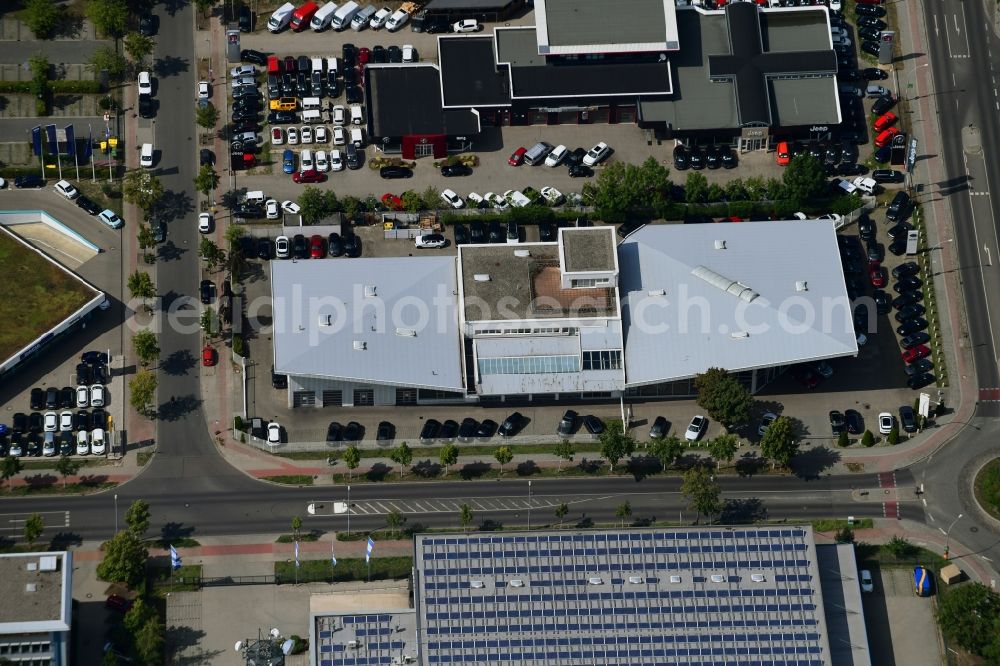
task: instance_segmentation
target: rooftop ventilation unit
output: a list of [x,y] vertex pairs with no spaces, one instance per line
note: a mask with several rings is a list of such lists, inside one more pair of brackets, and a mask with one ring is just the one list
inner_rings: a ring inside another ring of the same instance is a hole
[[348,641],[347,646],[350,649],[358,649],[359,645],[358,641],[356,640],[352,640]]
[[724,240],[715,240],[714,243],[714,248],[717,250],[722,250],[726,249],[726,241]]
[[332,315],[326,314],[328,315],[319,315],[318,322],[320,327],[328,327],[332,326]]
[[491,279],[489,274],[474,274],[474,281],[479,282],[487,282]]
[[752,574],[750,579],[754,582],[765,582],[766,578],[764,574],[758,574]]
[[745,302],[749,303],[759,297],[759,294],[748,287],[739,282],[723,276],[708,268],[703,266],[698,266],[691,270],[691,273],[719,289],[727,292]]
[[376,286],[372,285],[366,285],[364,288],[364,298],[373,298],[377,296],[376,290]]
[[510,581],[510,586],[513,587],[524,587],[524,581],[520,579],[514,579]]
[[797,292],[803,292],[808,291],[808,285],[806,281],[796,281],[795,286]]
[[710,576],[711,582],[718,583],[725,582],[725,576],[724,576],[720,574],[714,574]]
[[599,585],[603,584],[603,581],[601,577],[592,577],[588,578],[588,584],[593,585]]
[[519,257],[530,257],[531,255],[529,250],[525,249],[514,250],[514,256]]
[[640,584],[643,582],[643,578],[639,576],[629,576],[628,581],[629,583],[636,584]]
[[682,582],[682,579],[680,575],[670,575],[669,578],[670,583],[674,584],[678,584]]
[[397,336],[406,337],[416,337],[417,333],[414,329],[396,328],[395,332]]
[[362,351],[366,350],[367,346],[366,342],[358,340],[353,341],[353,349],[357,351]]
[[32,593],[36,592],[37,588],[37,587],[36,583],[27,583],[25,587],[25,591],[28,593]]
[[29,571],[33,572],[38,570],[38,563],[33,561],[32,562],[28,562],[26,566],[27,571]]
[[479,580],[474,580],[470,581],[470,587],[473,589],[481,589],[485,586],[484,585],[483,581]]
[[42,556],[39,560],[39,571],[56,571],[58,568],[58,556]]
[[735,331],[730,334],[731,339],[747,339],[749,336],[749,332],[745,331]]
[[653,297],[662,297],[666,295],[665,289],[656,289],[648,291],[648,296]]

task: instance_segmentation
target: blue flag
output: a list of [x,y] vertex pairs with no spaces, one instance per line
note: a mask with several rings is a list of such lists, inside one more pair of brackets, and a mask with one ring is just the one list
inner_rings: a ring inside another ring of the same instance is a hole
[[294,545],[295,559],[295,564],[296,568],[300,568],[299,549],[299,542],[295,541]]
[[333,547],[333,543],[331,543],[331,557],[332,567],[335,567],[337,564],[337,559],[334,552]]
[[182,561],[180,557],[175,548],[172,545],[169,547],[171,559],[171,564],[172,570],[178,570],[182,565]]
[[74,126],[70,124],[65,127],[65,131],[67,151],[66,155],[73,156],[76,154],[76,147]]
[[42,133],[41,126],[35,126],[31,131],[33,152],[35,156],[41,156],[42,152]]
[[370,559],[375,543],[374,541],[370,536],[367,543],[366,554],[366,563],[370,563]]
[[56,133],[56,124],[51,124],[46,126],[46,130],[48,141],[48,153],[57,155],[59,154],[58,143]]

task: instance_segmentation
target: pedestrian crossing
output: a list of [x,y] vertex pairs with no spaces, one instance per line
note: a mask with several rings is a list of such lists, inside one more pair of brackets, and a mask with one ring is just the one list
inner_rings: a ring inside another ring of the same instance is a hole
[[458,513],[463,505],[468,505],[472,511],[482,513],[517,512],[538,509],[554,508],[564,503],[568,505],[592,501],[594,497],[567,498],[560,496],[536,495],[530,497],[526,495],[505,497],[431,498],[410,499],[406,500],[392,499],[351,500],[351,515],[386,515],[394,512],[405,515],[437,514],[446,513]]

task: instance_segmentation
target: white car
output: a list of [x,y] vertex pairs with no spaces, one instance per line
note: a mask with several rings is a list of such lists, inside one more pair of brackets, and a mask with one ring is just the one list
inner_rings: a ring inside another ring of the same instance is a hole
[[766,412],[762,417],[761,422],[758,428],[758,435],[763,436],[766,432],[770,425],[777,419],[777,414],[770,412]]
[[281,443],[281,426],[276,422],[268,422],[267,431],[267,443],[270,445],[277,445]]
[[452,208],[459,209],[465,206],[464,200],[453,191],[449,189],[445,189],[440,194],[441,199],[448,203]]
[[68,432],[73,430],[73,411],[62,411],[59,416],[59,430]]
[[76,387],[76,404],[78,408],[85,408],[89,407],[89,388],[83,384]]
[[330,167],[325,150],[318,150],[315,154],[315,169],[320,172],[328,172]]
[[237,141],[245,143],[251,143],[256,144],[260,143],[260,136],[255,132],[242,132],[237,134],[232,137],[232,141]]
[[80,194],[76,188],[66,180],[59,180],[54,187],[55,191],[70,200],[76,199]]
[[290,200],[286,200],[281,203],[281,207],[284,212],[294,215],[299,214],[301,210],[300,206],[296,203]]
[[197,85],[197,96],[198,100],[208,100],[210,96],[210,91],[211,89],[209,83],[206,81],[200,81]]
[[337,105],[333,107],[332,114],[332,122],[336,125],[346,125],[346,108],[342,105]]
[[200,233],[207,234],[212,231],[213,221],[212,213],[200,213],[198,220],[198,229]]
[[370,29],[377,30],[384,27],[392,12],[389,8],[383,7],[377,11],[371,19],[369,23]]
[[895,424],[893,415],[888,412],[883,412],[878,414],[879,433],[883,435],[888,435],[892,430]]
[[489,192],[484,197],[485,200],[498,210],[507,210],[510,205],[506,199],[499,194]]
[[569,151],[565,145],[560,144],[547,155],[544,162],[547,167],[556,167],[564,160]]
[[58,414],[53,411],[48,411],[44,413],[43,428],[44,432],[55,432],[58,428]]
[[275,220],[279,219],[280,215],[279,203],[274,199],[268,199],[265,204],[266,219]]
[[231,81],[231,87],[235,89],[235,88],[245,86],[256,86],[257,84],[256,79],[252,76],[241,76],[239,77],[234,77]]
[[549,186],[542,187],[540,191],[543,198],[551,205],[557,205],[565,201],[565,197],[560,191],[553,187]]
[[411,14],[402,8],[395,11],[386,22],[385,26],[389,32],[395,32],[404,26],[408,21]]
[[468,201],[472,203],[475,207],[479,207],[483,204],[485,200],[483,196],[475,192],[471,192],[466,197]]
[[330,142],[330,137],[328,129],[324,126],[317,126],[314,131],[314,142],[318,144],[326,144]]
[[314,169],[314,163],[312,151],[308,149],[306,149],[301,152],[300,157],[300,171],[310,170]]
[[336,149],[330,150],[330,166],[332,171],[342,171],[345,165],[340,150]]
[[606,159],[610,152],[610,147],[604,142],[600,142],[589,150],[582,160],[583,164],[587,166],[593,166]]
[[416,236],[414,240],[416,248],[425,249],[436,249],[445,247],[447,241],[443,234],[432,233],[434,234],[428,234]]
[[105,389],[103,385],[99,384],[95,384],[90,387],[90,401],[91,407],[105,407]]
[[829,220],[833,222],[835,228],[840,228],[842,225],[842,215],[834,213],[827,213],[829,214],[824,214],[817,217],[818,220]]
[[792,214],[792,218],[799,220],[807,220],[809,219],[807,215],[803,212],[796,212]]
[[88,455],[90,451],[89,442],[89,436],[88,432],[84,430],[77,431],[76,442],[76,455]]
[[300,135],[300,142],[303,144],[312,144],[314,139],[312,127],[308,126],[302,126],[299,133]]
[[477,32],[483,29],[483,26],[479,24],[477,20],[473,19],[467,19],[456,22],[452,25],[453,33],[466,33]]
[[853,181],[853,185],[867,194],[872,195],[878,186],[875,180],[869,177],[858,176]]
[[350,112],[351,124],[356,125],[360,125],[364,124],[364,116],[362,106],[357,104],[355,104],[350,106]]
[[283,129],[279,127],[273,127],[271,130],[271,143],[276,146],[285,144],[285,134]]
[[299,136],[297,128],[293,127],[287,127],[286,133],[287,141],[288,145],[299,145]]
[[522,208],[527,206],[532,202],[529,198],[521,192],[516,190],[508,190],[503,193],[503,198],[510,203],[510,205],[516,208]]
[[336,126],[332,128],[333,145],[346,145],[347,136],[346,131],[343,126]]
[[413,46],[414,45],[406,44],[402,47],[402,63],[409,63],[416,62],[417,58],[416,56],[416,52]]
[[277,237],[275,241],[275,254],[278,259],[287,259],[290,255],[290,244],[287,236],[282,235]]
[[840,12],[842,9],[842,5],[841,0],[829,0],[829,8],[831,11]]
[[124,221],[119,216],[109,209],[106,209],[97,215],[98,218],[104,223],[113,229],[117,229],[124,226]]
[[871,572],[868,570],[861,570],[860,575],[860,580],[861,588],[864,593],[872,593],[874,590],[873,578]]
[[153,144],[149,143],[145,143],[141,145],[140,156],[140,166],[144,168],[153,168]]
[[138,76],[138,91],[140,95],[151,95],[152,91],[151,74],[147,71],[141,71]]
[[241,64],[234,67],[230,70],[230,77],[235,78],[249,76],[254,76],[258,73],[253,64]]
[[707,419],[701,415],[696,415],[691,421],[685,432],[685,440],[693,442],[699,440],[707,425]]
[[100,428],[96,428],[90,432],[90,452],[94,455],[104,455],[106,452],[106,447],[105,434],[104,430]]

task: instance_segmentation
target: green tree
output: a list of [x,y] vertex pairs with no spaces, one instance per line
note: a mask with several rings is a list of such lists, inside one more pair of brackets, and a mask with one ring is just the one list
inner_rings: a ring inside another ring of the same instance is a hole
[[468,527],[472,522],[474,518],[474,514],[468,504],[462,504],[460,508],[460,521],[464,531],[468,531]]
[[415,213],[420,211],[423,205],[422,197],[417,192],[410,190],[405,190],[400,196],[404,210],[407,212]]
[[739,438],[735,435],[729,433],[725,433],[716,437],[709,441],[707,446],[709,453],[717,462],[717,467],[721,468],[721,462],[731,462],[734,457],[739,445]]
[[1000,617],[1000,598],[987,587],[979,583],[968,583],[955,588],[938,598],[938,622],[945,636],[973,654],[980,655],[996,640],[996,631]]
[[22,471],[22,464],[19,458],[11,456],[5,456],[0,463],[0,477],[4,481],[8,481],[8,490],[10,487],[9,481],[11,479]]
[[782,181],[786,198],[797,205],[809,201],[822,195],[827,185],[827,179],[823,165],[817,160],[807,153],[801,153],[793,157],[783,173]]
[[106,71],[110,79],[114,81],[120,81],[123,77],[127,70],[128,64],[124,56],[116,51],[113,47],[107,46],[100,46],[93,51],[87,65],[88,69],[97,74]]
[[151,330],[145,329],[137,332],[133,337],[133,346],[142,366],[146,367],[152,362],[158,359],[160,355],[160,348],[157,342],[156,336]]
[[400,466],[400,478],[402,478],[404,473],[404,468],[409,466],[411,464],[413,457],[413,450],[408,446],[407,442],[403,441],[399,445],[395,447],[390,456],[392,461]]
[[20,15],[21,20],[27,25],[37,39],[50,39],[63,18],[63,11],[61,6],[57,4],[55,0],[27,0]]
[[688,501],[688,508],[695,511],[697,515],[697,523],[703,515],[709,518],[719,513],[721,509],[720,497],[721,489],[712,476],[704,467],[698,466],[690,469],[684,473],[681,489],[681,493]]
[[226,255],[225,251],[218,247],[216,243],[209,238],[203,237],[199,243],[199,256],[206,261],[210,270],[214,270],[218,266],[222,265],[226,260]]
[[[340,208],[348,219],[354,219],[358,212],[365,210],[365,207],[361,200],[356,197],[349,195],[342,197],[339,203]],[[300,199],[300,206],[301,204],[301,197]],[[330,193],[333,194],[332,190]]]
[[220,117],[220,113],[210,101],[205,105],[196,107],[196,124],[204,129],[209,130],[213,129],[216,125]]
[[232,246],[227,255],[223,250],[225,258],[224,263],[231,275],[238,280],[241,275],[246,271],[248,264],[246,257],[242,249],[239,245]]
[[34,547],[34,544],[44,531],[44,520],[40,514],[34,513],[29,516],[25,521],[23,529],[24,537],[30,547]]
[[624,528],[626,521],[630,519],[632,514],[632,509],[629,501],[627,500],[616,506],[616,517],[620,519],[622,528]]
[[157,385],[156,375],[149,370],[143,369],[138,372],[129,382],[130,396],[130,403],[132,407],[141,414],[148,415],[150,407],[154,398]]
[[133,635],[133,641],[137,653],[143,664],[163,664],[165,639],[164,632],[164,625],[160,623],[157,616],[153,616],[144,623]]
[[298,198],[298,203],[301,209],[300,214],[305,224],[314,224],[326,217],[333,212],[329,208],[327,198],[324,191],[316,187],[310,186],[306,186]]
[[776,178],[771,178],[767,180],[765,188],[765,194],[766,198],[772,201],[783,199],[786,196],[785,187],[782,181]]
[[683,453],[684,445],[676,435],[669,435],[667,436],[654,439],[650,446],[651,453],[658,459],[663,469],[666,470],[675,464]]
[[148,502],[138,499],[133,501],[127,510],[124,519],[130,533],[138,539],[144,538],[147,531],[148,531],[151,519],[151,511]]
[[862,436],[861,443],[864,447],[869,448],[874,446],[875,440],[873,433],[869,430],[865,430]]
[[748,422],[753,405],[753,397],[747,389],[737,378],[721,368],[710,368],[695,377],[695,388],[698,393],[697,404],[706,410],[711,418],[721,423],[728,429],[738,427]]
[[156,611],[154,607],[141,596],[135,599],[133,604],[125,614],[122,623],[124,627],[130,634],[134,635],[151,619],[156,618]]
[[716,183],[710,183],[706,196],[708,202],[717,202],[722,201],[725,197],[725,191],[721,186]]
[[436,188],[432,186],[429,186],[420,194],[423,209],[434,210],[446,205],[440,197],[440,191]]
[[554,511],[555,515],[559,520],[559,527],[561,528],[563,520],[569,511],[568,505],[565,502],[558,504]]
[[148,551],[139,538],[129,531],[120,531],[110,540],[104,544],[104,556],[97,568],[97,575],[99,579],[108,582],[123,582],[131,588],[138,588],[145,580],[145,571]]
[[846,447],[850,444],[849,437],[848,433],[845,431],[841,431],[838,437],[837,443],[838,447]]
[[763,456],[782,466],[787,467],[791,461],[798,453],[798,445],[792,421],[787,416],[779,416],[767,429],[761,439],[760,443],[761,451]]
[[148,273],[137,270],[128,276],[127,281],[127,286],[132,298],[150,299],[156,297],[156,290],[151,277]]
[[137,236],[139,247],[144,250],[155,246],[156,242],[152,229],[148,224],[140,224],[138,229]]
[[361,458],[359,450],[356,445],[352,444],[344,451],[343,457],[345,464],[348,468],[349,472],[349,479],[351,475],[354,469],[358,467]]
[[451,443],[447,443],[441,449],[439,455],[439,459],[441,463],[445,468],[446,475],[449,471],[450,466],[456,464],[458,459],[459,451],[458,447]]
[[504,466],[512,460],[513,456],[512,449],[508,446],[500,446],[495,450],[494,455],[495,458],[500,465],[500,475],[502,476],[504,470]]
[[87,0],[86,7],[87,16],[103,34],[114,37],[121,36],[125,31],[128,15],[128,10],[125,0]]
[[845,526],[837,531],[835,535],[835,540],[837,543],[846,544],[854,542],[854,530],[849,526]]
[[752,201],[759,201],[765,198],[767,194],[767,189],[765,181],[761,176],[750,176],[744,180],[743,185],[748,199]]
[[584,184],[584,198],[595,207],[599,216],[609,222],[624,222],[631,215],[645,215],[668,200],[670,188],[669,171],[653,157],[649,158],[639,166],[622,162],[614,162],[605,167],[591,183]]
[[102,656],[101,666],[120,666],[121,662],[117,654],[114,650],[109,650]]
[[219,318],[214,308],[207,306],[202,312],[200,318],[200,328],[208,337],[213,338],[220,332]]
[[554,453],[560,458],[559,469],[560,473],[562,471],[563,461],[568,462],[572,461],[574,456],[574,449],[573,445],[569,440],[563,439],[555,445]]
[[218,186],[220,180],[218,175],[211,164],[205,164],[200,167],[194,181],[197,191],[206,196]]
[[241,238],[246,235],[245,230],[240,226],[235,224],[227,226],[227,227],[224,233],[224,238],[228,243],[230,251],[239,245]]
[[219,0],[195,0],[194,4],[198,10],[204,14],[208,13],[210,10],[218,4]]
[[137,67],[141,67],[145,59],[154,52],[155,42],[151,37],[134,32],[126,35],[123,40],[123,47],[128,56]]
[[292,517],[291,524],[292,532],[295,540],[298,540],[300,531],[302,526],[303,522],[301,517],[296,515]]
[[394,508],[386,514],[386,524],[389,529],[394,532],[398,532],[406,521],[406,518],[398,511],[400,510]]
[[64,455],[57,461],[55,469],[62,478],[64,489],[66,485],[66,478],[76,474],[82,466],[82,461],[77,460]]
[[726,183],[724,188],[725,194],[725,198],[729,201],[741,201],[747,199],[747,194],[744,182],[742,179],[737,178]]
[[894,425],[893,426],[887,436],[886,440],[888,444],[893,446],[898,444],[900,436],[899,433],[898,426]]
[[139,169],[126,172],[122,185],[122,195],[126,202],[131,203],[139,207],[147,214],[151,211],[163,195],[164,189],[160,180],[146,169]]
[[689,203],[702,203],[707,200],[709,187],[706,177],[702,174],[698,172],[690,172],[687,176],[685,186],[685,200]]
[[915,546],[905,538],[895,535],[887,542],[886,547],[897,559],[902,560],[907,559],[916,554],[917,550]]
[[600,450],[601,456],[609,462],[609,466],[613,470],[615,466],[622,458],[631,456],[635,452],[636,444],[634,438],[624,433],[623,425],[620,420],[611,420],[606,422],[604,431],[598,436],[601,446]]

